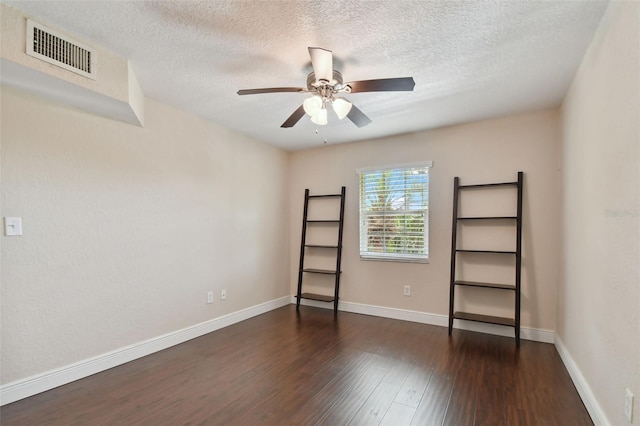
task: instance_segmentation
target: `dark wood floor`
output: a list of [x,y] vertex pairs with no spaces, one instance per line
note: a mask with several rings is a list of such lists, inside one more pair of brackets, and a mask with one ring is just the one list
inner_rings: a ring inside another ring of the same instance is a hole
[[592,423],[553,345],[525,341],[517,351],[513,339],[456,330],[452,339],[447,338],[447,328],[340,312],[336,321],[331,310],[303,307],[298,315],[290,305],[146,357],[1,408],[1,425],[174,425],[191,424],[214,425],[292,424],[353,425],[588,425]]

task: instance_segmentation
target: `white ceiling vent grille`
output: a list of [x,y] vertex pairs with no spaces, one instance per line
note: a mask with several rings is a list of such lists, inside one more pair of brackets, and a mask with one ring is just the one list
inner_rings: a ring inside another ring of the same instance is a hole
[[26,53],[29,55],[89,78],[96,80],[95,57],[96,55],[94,50],[74,40],[31,20],[27,19]]

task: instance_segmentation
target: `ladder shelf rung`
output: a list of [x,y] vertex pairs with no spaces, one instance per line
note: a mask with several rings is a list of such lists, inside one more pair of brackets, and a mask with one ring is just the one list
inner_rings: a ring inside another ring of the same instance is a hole
[[507,326],[515,327],[515,320],[512,318],[501,317],[493,316],[478,314],[463,312],[455,312],[453,316],[454,319],[464,320]]
[[333,245],[320,245],[312,244],[308,244],[304,246],[306,247],[313,248],[324,248],[337,249],[338,247],[339,246]]
[[459,249],[454,250],[457,252],[466,253],[482,253],[503,254],[512,254],[514,255],[518,253],[515,251],[506,251],[486,250],[473,250]]
[[517,181],[515,182],[510,182],[492,183],[482,184],[464,185],[460,185],[459,184],[458,189],[467,189],[484,188],[491,187],[512,186],[518,186],[518,182]]
[[518,220],[517,216],[484,216],[480,217],[458,217],[455,219],[460,220]]
[[308,220],[305,222],[310,223],[340,223],[340,220]]
[[312,268],[307,268],[302,270],[304,272],[311,273],[326,274],[335,275],[337,271],[333,270],[320,269]]
[[490,283],[478,282],[458,280],[459,281],[454,281],[454,285],[466,286],[475,287],[490,288],[497,289],[512,290],[516,290],[515,285],[505,284]]
[[309,195],[309,198],[338,198],[342,196],[341,194],[326,194],[322,195]]
[[300,296],[301,299],[306,299],[319,301],[328,302],[332,302],[335,300],[334,296],[325,295],[310,293],[302,293]]

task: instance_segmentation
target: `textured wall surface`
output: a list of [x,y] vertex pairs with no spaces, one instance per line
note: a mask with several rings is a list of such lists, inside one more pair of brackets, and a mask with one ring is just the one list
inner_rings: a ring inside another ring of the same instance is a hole
[[562,108],[563,122],[563,255],[559,292],[558,334],[571,354],[611,423],[618,425],[629,424],[623,415],[625,388],[629,388],[636,396],[634,424],[640,425],[640,252],[640,4],[636,2],[615,2],[610,5],[578,72]]
[[[22,216],[24,236],[2,238],[2,314],[2,384],[61,367],[289,294],[288,271],[288,154],[152,100],[146,99],[147,122],[144,129],[71,110],[4,88],[2,92],[2,216]],[[228,300],[206,304],[206,292],[227,289]]]
[[[525,197],[524,202],[522,324],[529,327],[554,330],[556,305],[558,209],[558,179],[557,166],[560,132],[557,110],[548,110],[531,114],[519,115],[379,140],[323,147],[319,149],[296,152],[291,154],[291,285],[293,294],[296,290],[304,189],[309,187],[312,193],[334,192],[343,185],[347,186],[341,300],[345,301],[448,315],[453,178],[458,175],[464,183],[500,182],[514,180],[520,170],[525,172]],[[364,261],[359,260],[358,168],[426,161],[433,160],[433,167],[430,172],[430,259],[428,264]],[[480,313],[503,314],[506,309],[513,309],[513,296],[505,298],[490,291],[476,291],[465,301],[467,309]],[[514,208],[515,198],[510,205],[492,193],[481,199],[485,215],[496,214],[494,209]],[[492,234],[485,234],[473,242],[477,248],[498,248]],[[504,270],[485,278],[500,283],[505,278]],[[412,285],[411,297],[403,297],[403,285]],[[514,283],[512,271],[507,283]]]

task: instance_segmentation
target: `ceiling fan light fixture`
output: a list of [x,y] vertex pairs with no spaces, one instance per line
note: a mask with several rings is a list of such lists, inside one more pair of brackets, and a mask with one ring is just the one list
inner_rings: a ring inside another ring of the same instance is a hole
[[327,112],[326,108],[321,108],[316,114],[311,117],[311,121],[315,124],[320,125],[325,125],[328,123],[327,118]]
[[330,50],[314,47],[308,48],[313,70],[307,75],[306,87],[280,87],[247,89],[239,90],[237,95],[247,95],[286,92],[306,93],[310,95],[284,122],[280,128],[292,128],[304,115],[309,115],[313,124],[322,125],[327,125],[327,104],[330,103],[339,119],[346,117],[355,125],[360,128],[368,125],[372,121],[360,109],[344,98],[334,98],[339,94],[361,93],[365,92],[414,91],[415,80],[411,77],[392,78],[352,81],[345,84],[341,73],[333,68],[333,56]]
[[320,96],[315,95],[304,100],[303,106],[305,113],[312,117],[313,117],[321,110],[323,106],[323,102]]
[[352,108],[352,104],[348,100],[339,97],[332,100],[332,105],[335,112],[339,119],[341,120],[346,117]]

